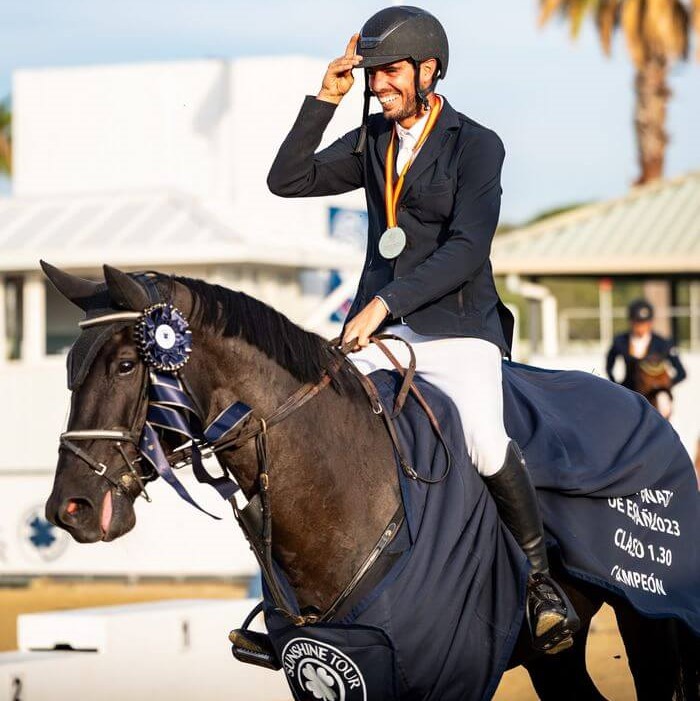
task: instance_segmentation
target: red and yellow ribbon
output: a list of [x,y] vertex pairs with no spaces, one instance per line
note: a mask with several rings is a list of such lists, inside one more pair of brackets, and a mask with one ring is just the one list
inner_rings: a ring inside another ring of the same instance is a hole
[[385,169],[385,204],[387,228],[397,227],[396,209],[404,183],[405,176],[413,162],[418,151],[422,146],[431,132],[441,112],[442,101],[433,95],[433,103],[426,123],[420,137],[412,150],[412,155],[404,166],[395,184],[394,181],[394,147],[396,136],[396,130],[392,129],[392,135],[387,150]]

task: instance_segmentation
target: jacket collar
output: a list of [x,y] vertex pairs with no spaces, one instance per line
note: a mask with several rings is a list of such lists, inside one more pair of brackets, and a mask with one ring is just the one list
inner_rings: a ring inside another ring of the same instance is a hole
[[[443,146],[450,137],[450,132],[458,128],[460,124],[458,113],[443,96],[443,104],[441,112],[434,127],[407,173],[404,182],[402,197],[423,172],[438,158]],[[385,120],[381,130],[377,135],[374,146],[377,158],[381,166],[382,174],[389,142],[394,127],[394,123]]]

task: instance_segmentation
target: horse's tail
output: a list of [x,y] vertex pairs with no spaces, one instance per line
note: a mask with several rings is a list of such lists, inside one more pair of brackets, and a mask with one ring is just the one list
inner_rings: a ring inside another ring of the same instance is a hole
[[679,674],[673,700],[678,701],[700,701],[700,637],[695,635],[683,623],[677,622],[675,626],[676,634],[676,642],[679,655]]

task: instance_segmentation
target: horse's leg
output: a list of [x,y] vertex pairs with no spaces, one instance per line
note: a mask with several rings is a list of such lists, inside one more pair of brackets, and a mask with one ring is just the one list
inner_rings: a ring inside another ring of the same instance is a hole
[[529,644],[529,636],[524,626],[517,646],[515,663],[521,663],[527,669],[536,692],[542,701],[560,701],[564,699],[575,701],[606,701],[605,697],[598,691],[586,668],[585,656],[586,642],[592,618],[602,606],[603,600],[602,592],[597,588],[567,576],[556,559],[552,558],[552,572],[558,581],[564,588],[581,621],[581,628],[573,637],[574,642],[571,648],[554,655],[539,654],[535,656]]
[[624,600],[618,599],[612,602],[621,636],[624,643],[634,681],[638,701],[672,701],[679,678],[679,656],[678,639],[675,622],[669,619],[651,619],[644,617]]
[[607,701],[606,697],[601,694],[595,685],[586,668],[585,654],[586,648],[586,641],[590,625],[590,619],[582,621],[581,629],[574,635],[574,644],[568,649],[555,655],[543,655],[525,664],[536,692],[542,701],[560,701],[565,698],[569,701]]

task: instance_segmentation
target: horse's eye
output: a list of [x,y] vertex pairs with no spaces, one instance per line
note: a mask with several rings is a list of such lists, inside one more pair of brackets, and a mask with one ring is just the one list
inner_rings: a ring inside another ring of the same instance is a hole
[[134,369],[136,365],[135,361],[127,360],[123,360],[119,362],[118,369],[118,373],[121,375],[126,375],[131,373]]

